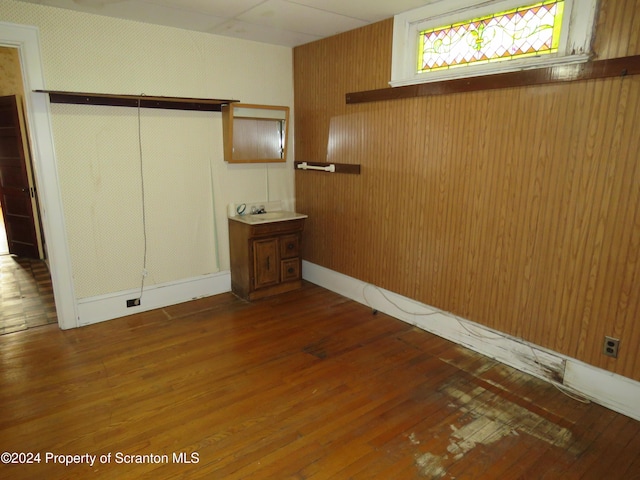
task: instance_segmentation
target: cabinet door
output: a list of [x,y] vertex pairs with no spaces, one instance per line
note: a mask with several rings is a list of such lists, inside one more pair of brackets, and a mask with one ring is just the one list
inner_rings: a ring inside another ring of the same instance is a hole
[[279,283],[279,274],[280,268],[278,254],[278,238],[270,238],[272,239],[256,240],[253,243],[254,265],[254,288],[259,288]]

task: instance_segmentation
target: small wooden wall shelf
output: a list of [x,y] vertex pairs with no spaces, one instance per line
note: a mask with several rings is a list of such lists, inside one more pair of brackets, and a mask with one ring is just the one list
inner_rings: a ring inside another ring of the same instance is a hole
[[49,94],[51,103],[59,103],[112,106],[169,109],[180,110],[214,111],[219,112],[222,110],[222,105],[237,102],[239,100],[213,99],[178,97],[147,96],[145,95],[128,95],[106,94],[40,90],[35,91]]
[[[327,167],[331,165],[335,165],[335,171],[332,173],[357,174],[361,173],[361,164],[347,164],[331,162],[332,163],[314,162],[310,162],[294,161],[294,169],[304,171],[308,170],[299,169],[298,166],[306,162],[309,166],[316,167]],[[310,169],[309,171],[315,171]]]
[[625,76],[640,74],[640,55],[631,56],[583,63],[527,70],[498,74],[441,81],[351,93],[346,93],[346,104],[352,104],[438,95],[527,86]]

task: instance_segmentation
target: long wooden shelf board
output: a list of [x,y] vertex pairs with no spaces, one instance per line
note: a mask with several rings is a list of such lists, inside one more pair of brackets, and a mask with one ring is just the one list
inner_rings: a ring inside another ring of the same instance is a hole
[[464,78],[380,89],[346,94],[346,103],[351,104],[429,96],[497,89],[538,85],[624,76],[640,74],[640,55],[631,56],[567,65],[498,74]]
[[238,102],[238,100],[214,99],[193,98],[181,97],[172,97],[137,95],[128,95],[108,94],[75,92],[40,90],[35,91],[49,94],[51,103],[79,104],[92,105],[150,108],[185,110],[213,111],[220,112],[223,105]]

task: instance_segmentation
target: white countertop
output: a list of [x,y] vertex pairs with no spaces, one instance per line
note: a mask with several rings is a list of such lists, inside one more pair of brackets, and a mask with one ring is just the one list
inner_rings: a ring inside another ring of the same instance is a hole
[[307,218],[308,216],[304,214],[294,212],[282,211],[273,211],[261,214],[251,214],[239,215],[228,217],[229,219],[252,225],[269,223]]

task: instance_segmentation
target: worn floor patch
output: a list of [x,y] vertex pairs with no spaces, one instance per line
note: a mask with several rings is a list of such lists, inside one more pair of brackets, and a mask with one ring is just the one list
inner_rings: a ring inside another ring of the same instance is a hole
[[428,453],[416,456],[416,464],[418,467],[421,475],[434,480],[440,479],[446,472],[441,462],[441,458],[435,455]]
[[[429,478],[438,479],[445,475],[447,466],[463,457],[478,445],[489,445],[511,435],[528,434],[551,445],[566,448],[572,440],[571,432],[547,419],[503,398],[496,399],[496,396],[479,387],[468,393],[453,386],[448,386],[441,390],[451,398],[451,404],[457,406],[466,420],[464,425],[450,425],[449,443],[445,452],[440,455],[433,452],[420,452],[415,455],[415,463],[421,475]],[[408,438],[412,445],[420,445],[420,439],[415,433],[411,433]]]

